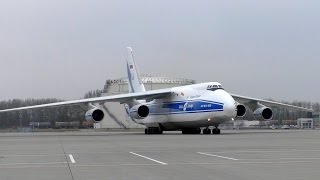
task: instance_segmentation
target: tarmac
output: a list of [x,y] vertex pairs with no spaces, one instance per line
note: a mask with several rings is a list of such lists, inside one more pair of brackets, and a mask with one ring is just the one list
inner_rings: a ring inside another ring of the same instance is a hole
[[97,180],[155,180],[202,179],[229,180],[233,179],[242,180],[268,180],[272,179],[279,180],[300,180],[304,179],[311,180],[318,180],[320,176],[320,130],[222,130],[222,135],[183,135],[179,132],[165,132],[161,135],[145,135],[143,131],[107,132],[81,131],[77,132],[52,132],[30,133],[0,133],[0,180]]

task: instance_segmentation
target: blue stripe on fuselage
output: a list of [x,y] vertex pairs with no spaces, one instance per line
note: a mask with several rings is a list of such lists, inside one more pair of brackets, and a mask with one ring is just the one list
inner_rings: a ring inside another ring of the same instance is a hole
[[197,100],[193,100],[181,101],[177,101],[163,102],[163,104],[179,103],[192,102],[204,102],[218,104],[224,105],[224,103],[223,103],[212,101],[201,99],[195,99]]
[[223,103],[216,102],[204,100],[189,100],[187,101],[181,101],[165,102],[160,105],[161,104],[149,104],[148,106],[150,111],[150,115],[160,115],[173,114],[194,113],[208,112],[223,111]]

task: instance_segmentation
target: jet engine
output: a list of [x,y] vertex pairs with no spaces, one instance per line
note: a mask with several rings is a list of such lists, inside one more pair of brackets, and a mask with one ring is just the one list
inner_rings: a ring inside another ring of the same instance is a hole
[[94,108],[90,110],[85,113],[85,119],[88,121],[101,122],[99,121],[103,120],[104,116],[104,112],[100,109],[98,108]]
[[237,107],[237,117],[243,117],[246,113],[246,107],[244,105],[240,104],[239,104],[235,107]]
[[143,105],[137,105],[132,107],[129,112],[130,116],[135,119],[142,119],[146,118],[149,114],[149,107],[145,105],[141,104]]
[[273,117],[273,113],[271,109],[268,107],[263,106],[259,108],[254,111],[253,114],[255,118],[255,119],[260,120],[269,120]]

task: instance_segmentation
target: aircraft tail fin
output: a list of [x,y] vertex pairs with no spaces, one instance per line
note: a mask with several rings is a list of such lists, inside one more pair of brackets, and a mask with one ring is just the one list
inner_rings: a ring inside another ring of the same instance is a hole
[[131,47],[127,47],[127,65],[128,81],[129,91],[130,93],[141,92],[145,91],[145,88],[140,77],[139,72],[135,63],[133,55],[133,51]]

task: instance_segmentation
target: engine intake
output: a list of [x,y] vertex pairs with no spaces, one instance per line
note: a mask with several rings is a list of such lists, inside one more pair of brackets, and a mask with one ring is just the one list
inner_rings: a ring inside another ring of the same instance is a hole
[[86,112],[85,114],[85,118],[87,121],[91,121],[98,122],[102,121],[104,117],[104,113],[101,109],[97,108],[93,108],[95,109],[92,109]]
[[253,112],[255,119],[260,120],[269,120],[273,117],[273,113],[271,109],[267,107],[261,107],[257,109]]
[[237,107],[237,117],[241,117],[245,116],[246,112],[246,107],[244,105],[240,104],[238,104]]
[[131,108],[129,113],[132,118],[137,119],[142,119],[146,118],[149,114],[149,107],[145,105],[137,105],[135,106],[134,106]]

